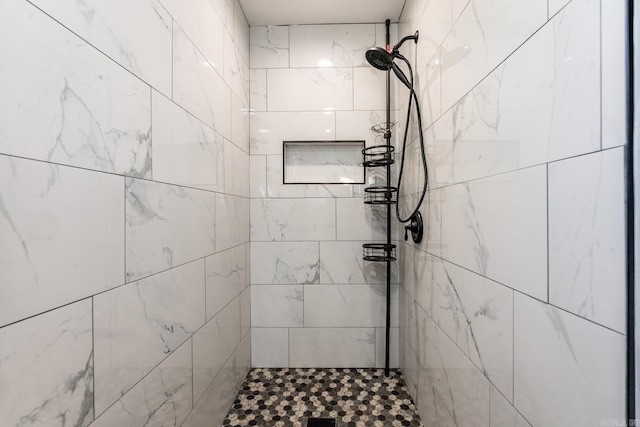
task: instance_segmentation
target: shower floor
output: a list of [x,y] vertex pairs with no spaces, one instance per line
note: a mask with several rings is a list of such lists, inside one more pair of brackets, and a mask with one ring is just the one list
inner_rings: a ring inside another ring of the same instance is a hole
[[[398,370],[391,370],[389,377],[385,377],[383,369],[337,369],[333,368],[275,369],[256,368],[249,372],[222,426],[252,426],[307,427],[308,418],[328,418],[335,419],[335,427],[388,426],[402,426],[423,427],[403,378]],[[331,425],[320,423],[312,425]]]

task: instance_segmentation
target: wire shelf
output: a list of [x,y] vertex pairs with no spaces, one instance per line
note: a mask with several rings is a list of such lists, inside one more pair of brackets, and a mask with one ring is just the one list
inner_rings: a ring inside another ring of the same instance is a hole
[[368,167],[374,167],[385,166],[390,165],[394,163],[395,154],[395,150],[393,146],[385,145],[377,145],[369,147],[362,150],[363,158],[363,166]]
[[388,130],[390,131],[396,124],[396,122],[380,122],[375,124],[370,127],[370,130],[376,133],[384,133]]
[[382,262],[395,261],[396,259],[396,245],[392,244],[376,243],[368,243],[363,245],[363,260],[368,261]]
[[389,205],[397,203],[397,187],[377,186],[371,186],[364,189],[364,204]]

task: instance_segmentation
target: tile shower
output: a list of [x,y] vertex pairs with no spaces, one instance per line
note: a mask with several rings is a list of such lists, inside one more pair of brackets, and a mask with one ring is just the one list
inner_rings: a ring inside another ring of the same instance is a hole
[[[160,424],[195,426],[220,424],[250,367],[381,367],[384,362],[384,270],[361,260],[361,243],[385,239],[375,210],[363,205],[361,185],[282,185],[282,140],[360,140],[375,143],[369,126],[384,120],[384,74],[365,64],[364,50],[385,44],[383,24],[249,27],[235,0],[152,0],[125,5],[96,0],[85,4],[8,0],[0,3],[0,74],[4,83],[0,141],[0,425],[61,425],[106,426]],[[400,366],[425,425],[510,426],[600,425],[601,420],[624,419],[624,103],[623,0],[529,0],[522,2],[471,0],[408,0],[391,39],[420,30],[420,44],[402,49],[416,69],[427,133],[431,187],[425,208],[426,237],[420,246],[402,242],[393,278],[392,367]],[[410,162],[403,203],[410,203],[421,186],[419,165]],[[407,94],[394,87],[396,119],[403,122]]]
[[250,367],[249,214],[248,60],[249,30],[241,8],[234,1],[198,2],[161,1],[129,2],[92,1],[88,3],[9,0],[0,3],[0,72],[2,83],[0,142],[0,426],[62,426],[187,425],[202,426],[202,419],[222,419]]

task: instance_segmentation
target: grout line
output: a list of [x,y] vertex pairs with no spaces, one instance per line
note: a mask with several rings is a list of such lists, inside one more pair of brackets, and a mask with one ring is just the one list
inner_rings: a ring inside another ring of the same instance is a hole
[[550,211],[549,207],[550,203],[549,192],[549,163],[546,166],[546,172],[545,176],[546,180],[546,229],[546,263],[547,275],[546,279],[547,297],[546,302],[550,304]]

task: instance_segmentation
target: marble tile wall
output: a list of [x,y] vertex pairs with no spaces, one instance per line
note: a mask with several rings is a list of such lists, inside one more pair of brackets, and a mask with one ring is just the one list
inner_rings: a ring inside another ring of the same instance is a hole
[[[250,28],[250,92],[251,236],[252,364],[259,367],[365,367],[384,366],[385,286],[386,265],[362,261],[362,243],[386,240],[384,211],[363,204],[363,185],[339,184],[283,184],[283,140],[364,140],[367,146],[384,143],[368,128],[383,120],[385,107],[385,73],[374,72],[366,63],[363,52],[384,38],[384,26],[373,24],[353,25],[300,25]],[[391,365],[398,365],[398,311],[397,268],[393,265]],[[372,183],[376,176],[368,176],[367,181]],[[395,39],[396,24],[392,28]]]
[[147,0],[133,3],[96,0],[82,2],[7,0],[0,3],[0,134],[0,391],[0,426],[90,426],[203,425],[200,420],[219,425],[251,364],[251,312],[249,222],[249,27],[237,0]]
[[[400,363],[423,420],[433,426],[596,426],[625,420],[625,197],[624,50],[625,2],[621,0],[529,0],[521,2],[474,0],[408,0],[399,24],[400,36],[420,30],[420,43],[402,48],[416,68],[427,148],[430,188],[421,214],[426,215],[426,240],[420,244],[402,244],[399,261]],[[423,179],[418,157],[416,122],[407,150],[409,161],[403,204],[408,206],[417,198]],[[395,106],[401,113],[407,106],[407,90],[399,88]]]

